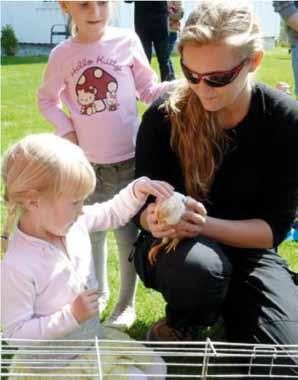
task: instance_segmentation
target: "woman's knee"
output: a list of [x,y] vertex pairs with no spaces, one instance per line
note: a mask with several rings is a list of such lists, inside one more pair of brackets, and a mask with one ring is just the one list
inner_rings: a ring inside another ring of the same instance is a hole
[[183,284],[190,287],[206,285],[208,283],[218,282],[222,284],[228,283],[232,272],[232,265],[226,256],[217,244],[209,240],[199,238],[201,239],[188,239],[180,242],[175,251],[169,253],[161,252],[157,262],[156,277],[166,278],[167,283],[179,286]]
[[162,252],[156,264],[156,289],[160,291],[172,308],[183,310],[203,310],[208,311],[213,310],[217,313],[226,296],[232,269],[231,265],[229,261],[218,247],[211,242],[201,240],[193,241],[190,240],[182,242],[175,252],[167,254]]
[[224,254],[219,245],[212,241],[211,240],[201,239],[191,246],[189,251],[185,258],[185,262],[186,268],[190,267],[191,268],[195,267],[200,273],[206,273],[211,276],[219,276],[230,277],[232,270],[232,266],[229,260],[225,254]]

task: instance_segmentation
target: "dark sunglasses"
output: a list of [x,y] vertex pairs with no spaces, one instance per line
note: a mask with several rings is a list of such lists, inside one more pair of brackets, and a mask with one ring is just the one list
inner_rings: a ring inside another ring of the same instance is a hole
[[213,87],[221,87],[225,86],[229,84],[236,79],[240,72],[243,67],[248,60],[248,58],[246,58],[239,64],[235,67],[230,70],[226,71],[210,72],[212,73],[201,74],[194,72],[185,66],[181,57],[180,64],[184,75],[189,82],[193,84],[199,84],[202,79],[208,86]]

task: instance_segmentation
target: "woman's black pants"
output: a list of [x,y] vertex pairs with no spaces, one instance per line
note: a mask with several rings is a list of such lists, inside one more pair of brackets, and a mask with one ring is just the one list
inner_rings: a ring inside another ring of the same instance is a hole
[[[181,241],[175,250],[167,254],[162,249],[158,255],[156,264],[152,266],[148,261],[148,252],[154,241],[151,235],[142,233],[136,243],[136,249],[134,258],[136,269],[145,286],[159,291],[163,296],[167,304],[166,309],[167,324],[177,328],[187,326],[212,326],[220,314],[224,318],[227,339],[231,342],[293,345],[298,345],[298,287],[295,285],[285,262],[274,250],[254,249],[242,249],[219,245],[211,240],[200,237]],[[298,374],[298,358],[291,358],[290,372]]]

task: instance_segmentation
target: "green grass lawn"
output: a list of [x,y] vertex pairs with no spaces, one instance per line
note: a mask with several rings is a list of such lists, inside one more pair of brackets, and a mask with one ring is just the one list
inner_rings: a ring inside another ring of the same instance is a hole
[[[47,61],[47,57],[28,57],[24,58],[4,57],[2,61],[1,86],[2,100],[1,105],[1,124],[2,128],[1,153],[12,143],[28,134],[42,132],[54,132],[53,128],[39,113],[36,103],[36,92],[41,83],[43,72]],[[148,326],[164,315],[164,302],[158,293],[143,287],[140,282],[137,294],[137,308],[138,320],[129,333],[139,339],[144,338]],[[266,52],[263,65],[257,75],[257,79],[273,86],[279,81],[285,81],[289,83],[292,90],[294,86],[289,55],[286,48],[276,48],[273,50]],[[109,277],[111,293],[111,301],[105,316],[110,312],[117,299],[118,281],[118,263],[114,238],[109,234]],[[298,243],[286,242],[279,247],[279,251],[288,261],[292,269],[298,272]],[[178,58],[174,56],[173,60],[177,77],[181,76]],[[142,114],[146,108],[144,104],[139,104],[139,109]],[[158,71],[155,58],[152,64],[155,70]],[[214,335],[218,334],[215,329]]]

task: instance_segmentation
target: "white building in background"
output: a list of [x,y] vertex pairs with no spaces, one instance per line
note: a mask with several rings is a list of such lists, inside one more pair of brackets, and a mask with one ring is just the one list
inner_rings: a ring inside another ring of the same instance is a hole
[[[59,4],[55,1],[25,1],[1,0],[1,27],[9,23],[13,28],[20,43],[31,44],[49,44],[51,39],[51,27],[55,24],[66,24],[67,20],[60,10]],[[279,15],[274,12],[272,6],[272,1],[246,0],[252,2],[261,24],[264,35],[266,41],[274,45],[274,41],[278,38],[280,22]],[[134,28],[134,7],[133,3],[125,3],[119,0],[111,24],[127,28]],[[184,19],[186,19],[190,12],[198,1],[184,1],[184,6],[185,12]],[[52,37],[55,44],[60,41],[65,37],[56,35]]]

